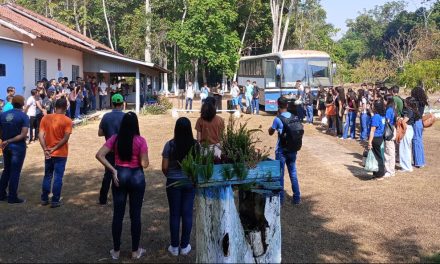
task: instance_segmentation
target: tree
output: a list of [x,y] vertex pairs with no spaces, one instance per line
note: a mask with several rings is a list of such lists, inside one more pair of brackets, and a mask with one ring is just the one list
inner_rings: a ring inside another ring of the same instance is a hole
[[114,47],[112,42],[111,31],[110,27],[106,10],[106,5],[105,0],[102,0],[103,11],[106,24],[108,35],[108,42],[112,50],[113,49],[114,51]]
[[353,81],[358,82],[384,82],[396,76],[396,71],[387,60],[378,60],[374,57],[370,59],[365,59],[360,62],[357,67],[353,70],[352,75]]
[[404,32],[403,30],[399,30],[397,36],[391,39],[389,42],[385,43],[388,51],[392,56],[393,61],[396,66],[400,69],[404,69],[406,64],[411,61],[413,53],[417,49],[417,45],[420,38],[420,32],[417,28],[413,28],[409,33]]
[[426,91],[432,93],[440,90],[440,58],[435,60],[422,61],[412,64],[407,65],[405,72],[400,75],[400,82],[404,85],[410,88],[415,87],[420,84],[424,87]]
[[[285,20],[283,20],[284,11],[286,0],[270,0],[271,13],[272,17],[273,27],[272,50],[273,53],[279,52],[283,51],[286,39],[291,17],[295,3],[298,1],[296,0],[287,0],[288,4],[287,6],[288,8]],[[281,33],[282,30],[282,35]]]

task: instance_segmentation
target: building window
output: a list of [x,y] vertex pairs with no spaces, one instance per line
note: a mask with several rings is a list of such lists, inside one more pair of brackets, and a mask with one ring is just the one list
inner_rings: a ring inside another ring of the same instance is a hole
[[6,76],[6,65],[4,64],[0,64],[0,77],[5,76]]
[[79,75],[80,67],[77,65],[72,65],[72,80],[77,80],[75,79],[81,75]]
[[47,78],[47,62],[48,61],[44,60],[35,59],[35,83],[43,79],[43,78]]

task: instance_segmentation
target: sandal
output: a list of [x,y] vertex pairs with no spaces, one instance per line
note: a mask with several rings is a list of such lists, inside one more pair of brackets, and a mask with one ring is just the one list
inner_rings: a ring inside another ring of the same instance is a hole
[[145,249],[141,248],[140,247],[137,251],[132,253],[132,259],[139,259],[145,255],[146,251]]
[[117,260],[119,259],[120,251],[118,251],[116,252],[113,248],[111,251],[110,249],[110,254],[113,260]]

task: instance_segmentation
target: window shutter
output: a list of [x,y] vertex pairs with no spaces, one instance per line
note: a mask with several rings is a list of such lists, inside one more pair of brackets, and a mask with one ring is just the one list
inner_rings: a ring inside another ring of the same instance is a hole
[[35,83],[40,80],[39,78],[40,74],[39,74],[40,72],[39,67],[40,69],[39,64],[39,60],[37,59],[35,59]]
[[45,77],[47,78],[47,62],[45,60],[41,60],[41,78],[40,76],[41,80],[44,76]]

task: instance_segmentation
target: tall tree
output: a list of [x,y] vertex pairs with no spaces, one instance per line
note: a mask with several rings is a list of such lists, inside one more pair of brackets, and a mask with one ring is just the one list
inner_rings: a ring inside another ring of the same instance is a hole
[[283,16],[285,11],[286,0],[270,0],[271,13],[272,17],[273,27],[272,50],[273,53],[282,51],[284,50],[284,46],[286,39],[291,17],[293,10],[294,5],[297,0],[287,0],[287,12],[285,20],[283,20]]
[[113,50],[115,49],[112,42],[112,36],[110,27],[107,14],[106,8],[106,4],[105,0],[102,0],[103,11],[106,24],[107,30],[108,41],[109,45]]

